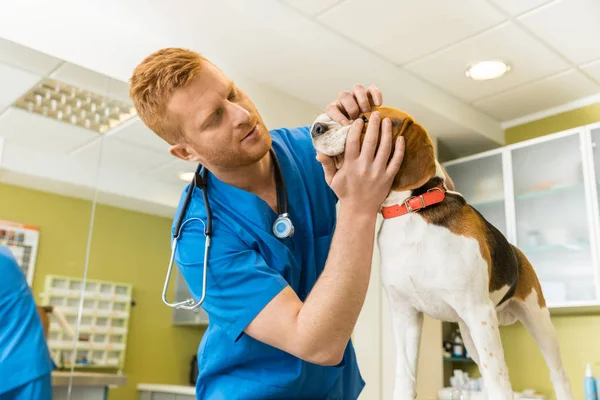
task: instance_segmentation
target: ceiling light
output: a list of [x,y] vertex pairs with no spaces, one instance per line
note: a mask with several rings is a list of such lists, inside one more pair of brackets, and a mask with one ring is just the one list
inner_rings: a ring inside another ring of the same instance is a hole
[[490,60],[488,61],[483,61],[472,65],[468,68],[466,72],[466,76],[471,78],[474,80],[486,80],[495,79],[500,77],[510,70],[510,66],[504,62],[500,60]]
[[16,101],[14,106],[55,120],[74,125],[100,133],[104,133],[121,124],[135,115],[135,108],[129,104],[51,79],[45,79]]
[[179,174],[179,178],[182,180],[187,182],[191,182],[194,176],[194,172],[182,172]]

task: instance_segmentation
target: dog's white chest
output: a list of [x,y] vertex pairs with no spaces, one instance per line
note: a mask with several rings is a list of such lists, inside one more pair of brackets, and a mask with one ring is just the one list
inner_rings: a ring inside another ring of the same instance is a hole
[[388,293],[391,308],[395,308],[395,304],[409,304],[416,309],[438,319],[453,321],[457,321],[456,305],[462,303],[460,297],[469,288],[476,284],[487,286],[487,266],[481,257],[478,243],[475,239],[454,234],[446,228],[427,223],[423,218],[413,213],[396,218],[385,220],[379,232],[378,241],[381,257],[382,282]]

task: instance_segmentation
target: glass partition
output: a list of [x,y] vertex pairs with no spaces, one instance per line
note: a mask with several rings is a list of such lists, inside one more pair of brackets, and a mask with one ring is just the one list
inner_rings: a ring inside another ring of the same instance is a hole
[[507,237],[505,204],[504,181],[502,162],[502,154],[498,153],[493,155],[488,156],[454,164],[451,164],[446,167],[447,172],[453,181],[456,190],[462,194],[470,205],[483,215],[487,220]]
[[517,236],[518,244],[530,260],[538,275],[548,303],[554,306],[580,302],[592,301],[596,298],[594,265],[592,261],[591,244],[589,234],[589,224],[583,176],[580,135],[576,133],[566,136],[557,138],[541,143],[513,150],[513,173]]
[[[0,290],[3,303],[0,313],[5,328],[13,330],[0,336],[12,337],[12,346],[2,348],[1,362],[6,366],[11,362],[11,358],[31,354],[37,365],[44,364],[44,355],[49,353],[54,364],[52,372],[54,399],[68,398],[73,388],[73,368],[80,359],[79,348],[90,345],[90,334],[77,328],[88,321],[80,318],[80,307],[90,307],[91,299],[84,297],[83,273],[89,256],[89,242],[94,212],[95,189],[101,152],[97,144],[102,134],[102,125],[97,122],[98,110],[92,110],[94,104],[90,94],[65,79],[74,66],[62,60],[0,38],[0,178],[0,248],[9,250],[22,272],[17,272],[6,256],[2,262]],[[26,381],[28,372],[35,369],[30,365],[22,370],[20,379]],[[27,282],[27,291],[20,285],[21,279]],[[40,319],[30,313],[35,306]],[[41,324],[43,336],[36,335]],[[25,330],[21,324],[28,324]]]
[[[176,310],[164,304],[161,296],[171,252],[170,239],[172,223],[180,196],[196,166],[177,159],[169,153],[169,145],[145,126],[136,115],[108,129],[95,146],[83,152],[101,151],[97,189],[97,200],[91,240],[89,265],[85,275],[87,302],[82,311],[81,331],[90,335],[90,346],[81,348],[81,370],[122,376],[127,379],[123,385],[109,388],[110,399],[131,399],[140,397],[139,389],[149,384],[178,386],[191,388],[195,356],[209,319],[201,308],[196,311]],[[84,86],[88,81],[106,82],[106,103],[119,101],[126,110],[133,106],[128,94],[129,84],[88,71],[79,84]],[[172,302],[190,298],[187,288],[175,264],[167,297]]]

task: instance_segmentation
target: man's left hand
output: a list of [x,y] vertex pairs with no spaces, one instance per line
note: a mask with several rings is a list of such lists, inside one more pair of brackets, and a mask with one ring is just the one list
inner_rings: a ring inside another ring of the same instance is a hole
[[344,91],[339,93],[337,100],[329,104],[326,109],[326,114],[333,120],[343,125],[348,125],[353,120],[357,118],[360,113],[371,111],[371,106],[382,106],[382,94],[379,88],[373,85],[366,88],[361,84],[356,84],[351,91]]

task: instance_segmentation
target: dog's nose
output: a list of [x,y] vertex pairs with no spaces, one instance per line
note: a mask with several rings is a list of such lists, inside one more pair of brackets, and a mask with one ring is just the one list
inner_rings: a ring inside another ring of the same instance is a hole
[[328,125],[324,123],[319,123],[314,124],[311,131],[311,136],[314,138],[319,136],[325,133],[328,129]]

